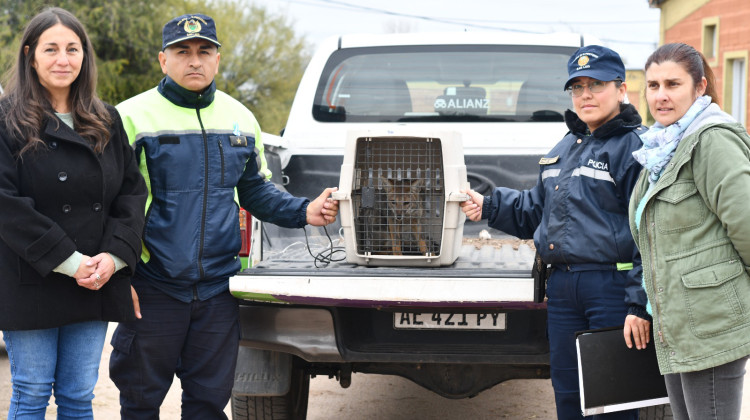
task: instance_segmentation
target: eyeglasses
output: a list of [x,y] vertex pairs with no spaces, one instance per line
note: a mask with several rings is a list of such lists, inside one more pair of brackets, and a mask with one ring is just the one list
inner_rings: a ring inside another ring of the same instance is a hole
[[581,83],[577,83],[570,86],[567,90],[571,96],[575,97],[579,97],[583,95],[585,89],[587,86],[591,93],[599,93],[603,91],[609,82],[604,81],[595,80],[591,82],[586,84]]

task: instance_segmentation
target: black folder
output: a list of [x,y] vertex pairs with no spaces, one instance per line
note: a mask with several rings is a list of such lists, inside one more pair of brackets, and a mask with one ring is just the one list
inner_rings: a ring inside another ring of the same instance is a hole
[[652,338],[644,351],[626,347],[624,340],[622,326],[619,327],[584,331],[576,333],[580,395],[582,413],[586,416],[656,405],[665,404],[669,402],[663,376],[659,372]]

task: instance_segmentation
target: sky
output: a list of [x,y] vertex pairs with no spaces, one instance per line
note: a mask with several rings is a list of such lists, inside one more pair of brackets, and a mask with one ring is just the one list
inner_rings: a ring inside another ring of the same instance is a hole
[[299,36],[304,36],[313,47],[329,36],[352,33],[433,32],[452,31],[506,31],[535,33],[572,32],[592,35],[601,40],[602,44],[620,53],[628,69],[641,69],[648,55],[658,46],[660,10],[650,8],[647,0],[516,0],[278,0],[248,0],[275,14],[285,16]]

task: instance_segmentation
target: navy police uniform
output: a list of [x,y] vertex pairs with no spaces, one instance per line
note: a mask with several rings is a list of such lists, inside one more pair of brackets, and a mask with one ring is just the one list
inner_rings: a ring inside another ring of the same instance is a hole
[[[642,146],[638,133],[646,131],[634,106],[622,104],[620,114],[600,127],[592,134],[587,134],[588,128],[571,110],[566,112],[566,122],[570,131],[540,162],[540,174],[536,186],[529,190],[521,191],[500,187],[484,199],[482,215],[488,218],[488,225],[521,238],[532,238],[542,259],[553,267],[547,286],[551,376],[559,419],[581,418],[575,337],[577,331],[622,325],[628,312],[644,317],[646,297],[641,284],[642,273],[640,256],[628,228],[628,201],[642,166],[630,154]],[[606,418],[638,419],[636,410],[607,414]]]
[[[483,200],[482,217],[487,218],[489,226],[525,239],[533,238],[541,259],[554,268],[547,282],[548,335],[550,343],[550,366],[558,417],[562,420],[582,418],[579,391],[575,337],[577,331],[623,325],[628,314],[651,320],[646,311],[647,298],[641,284],[642,276],[641,259],[629,230],[628,217],[629,200],[642,167],[632,156],[632,152],[643,146],[638,133],[646,131],[636,110],[632,105],[621,103],[619,113],[589,134],[589,126],[572,111],[566,111],[565,121],[570,131],[540,162],[540,173],[536,187],[524,192],[500,187]],[[606,82],[625,80],[625,68],[620,56],[613,50],[597,45],[580,47],[568,60],[568,78],[564,90],[581,76]],[[593,416],[598,419],[638,419],[637,409]]]

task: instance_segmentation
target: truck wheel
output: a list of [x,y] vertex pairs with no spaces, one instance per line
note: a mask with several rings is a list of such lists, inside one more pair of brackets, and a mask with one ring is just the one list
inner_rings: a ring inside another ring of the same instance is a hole
[[672,420],[674,419],[670,404],[663,404],[665,405],[660,405],[640,408],[639,413],[639,420]]
[[306,419],[308,400],[310,377],[302,368],[293,368],[290,389],[287,394],[279,396],[258,397],[245,395],[232,395],[232,420],[302,420]]

